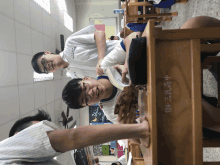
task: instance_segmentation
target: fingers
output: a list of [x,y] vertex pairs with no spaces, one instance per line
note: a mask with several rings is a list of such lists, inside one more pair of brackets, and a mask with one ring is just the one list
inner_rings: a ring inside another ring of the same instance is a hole
[[123,71],[122,74],[122,83],[124,83],[126,75]]
[[101,65],[98,65],[96,68],[96,73],[99,77],[100,76],[105,73],[103,71],[100,67],[101,67]]

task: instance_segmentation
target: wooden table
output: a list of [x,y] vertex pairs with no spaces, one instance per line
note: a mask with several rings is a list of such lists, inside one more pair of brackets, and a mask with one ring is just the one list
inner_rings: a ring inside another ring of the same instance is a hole
[[202,120],[201,97],[201,77],[200,54],[200,39],[193,38],[193,36],[185,36],[177,33],[186,31],[179,30],[176,34],[173,30],[167,36],[168,30],[165,32],[162,29],[154,27],[154,21],[150,19],[143,34],[147,37],[147,75],[148,79],[147,86],[147,91],[142,91],[143,95],[139,90],[139,97],[142,97],[141,115],[147,115],[150,124],[151,134],[151,144],[149,148],[145,148],[141,147],[144,158],[145,164],[150,165],[203,165],[202,133]]

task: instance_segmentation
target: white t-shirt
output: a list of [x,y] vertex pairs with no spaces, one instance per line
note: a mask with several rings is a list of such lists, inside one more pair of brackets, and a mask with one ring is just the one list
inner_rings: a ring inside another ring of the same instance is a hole
[[125,63],[126,55],[126,53],[123,48],[122,48],[120,43],[118,43],[118,44],[115,48],[114,50],[113,50],[106,56],[105,57],[102,61],[101,63],[101,67],[103,70],[105,74],[107,68],[111,66],[113,66],[117,64],[121,64],[121,65]]
[[[97,78],[96,71],[96,67],[98,60],[98,51],[96,43],[94,37],[94,33],[96,30],[94,25],[91,25],[73,34],[67,38],[65,45],[64,51],[60,53],[61,56],[63,60],[69,63],[69,65],[66,69],[66,71],[70,74],[72,78],[81,77],[79,78],[87,77],[91,77],[95,79]],[[111,40],[113,41],[106,40],[106,50],[105,55],[109,54],[115,47],[120,41],[121,40]]]
[[6,139],[0,142],[0,163],[1,165],[5,165],[9,164],[16,165],[20,164],[25,165],[25,164],[30,165],[63,165],[63,164],[53,159],[56,156],[58,156],[62,154],[61,152],[56,152],[51,146],[47,132],[53,130],[60,129],[58,126],[51,122],[46,120],[44,120],[36,124],[34,124],[23,130],[19,132],[13,136]]

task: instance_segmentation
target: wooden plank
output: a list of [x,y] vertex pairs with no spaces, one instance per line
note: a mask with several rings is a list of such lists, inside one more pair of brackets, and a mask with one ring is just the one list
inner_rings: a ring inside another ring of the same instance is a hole
[[143,15],[145,14],[141,15],[129,15],[130,18],[138,18],[136,17],[140,18],[144,18],[144,17],[148,18],[159,17],[176,16],[178,15],[178,12],[174,12],[172,13],[166,13],[152,14],[147,14]]
[[148,76],[147,83],[147,89],[148,95],[146,99],[145,100],[147,107],[148,108],[144,111],[148,113],[147,114],[148,120],[150,124],[151,138],[151,144],[149,148],[144,148],[146,149],[141,148],[144,158],[145,164],[152,165],[157,165],[157,126],[156,107],[156,84],[155,65],[155,40],[153,36],[154,24],[154,20],[150,20],[147,25],[143,34],[146,36],[147,40],[146,46],[147,50],[147,78]]
[[217,70],[218,78],[218,107],[220,107],[220,63],[218,63],[217,67],[218,65],[218,72]]
[[157,29],[154,33],[154,35],[156,39],[167,40],[177,40],[194,39],[219,39],[220,37],[220,35],[219,30],[220,32],[220,27],[214,27],[210,28],[201,28],[189,29],[185,29],[167,30],[163,30],[159,31]]
[[154,6],[148,2],[131,2],[127,5],[130,6]]
[[219,140],[215,140],[213,139],[209,141],[207,140],[203,140],[203,147],[220,147],[220,143]]
[[209,68],[210,65],[211,67],[211,63],[218,62],[220,62],[220,56],[209,56],[206,58],[205,59],[201,65],[201,68],[206,69],[204,68]]
[[220,165],[220,162],[203,162],[203,165]]
[[200,39],[194,39],[190,41],[191,43],[191,82],[192,88],[191,92],[192,98],[192,137],[193,161],[193,165],[202,165],[203,163],[203,158],[202,160],[203,155],[202,140],[202,116],[201,97],[201,72],[200,53]]
[[201,44],[201,52],[216,52],[220,51],[220,44]]

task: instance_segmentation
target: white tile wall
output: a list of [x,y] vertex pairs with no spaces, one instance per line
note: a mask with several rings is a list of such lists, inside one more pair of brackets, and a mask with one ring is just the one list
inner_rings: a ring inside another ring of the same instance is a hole
[[14,20],[9,18],[10,17],[5,16],[1,14],[0,15],[0,25],[1,23],[0,30],[0,49],[4,50],[11,51],[15,52],[16,51],[15,38],[15,31]]
[[51,37],[46,36],[48,35],[43,35],[44,47],[43,51],[44,50],[45,51],[49,51],[47,50],[54,52],[52,44],[52,40]]
[[[65,34],[65,39],[72,33],[64,27],[62,13],[57,5],[57,0],[50,0],[51,4],[51,14],[48,13],[32,0],[0,0],[0,76],[0,133],[0,141],[1,141],[7,138],[10,130],[14,123],[19,119],[28,116],[36,114],[38,109],[42,109],[50,114],[53,122],[62,128],[64,128],[60,122],[62,109],[66,114],[66,105],[62,100],[61,96],[63,87],[71,79],[66,77],[64,72],[63,76],[61,75],[62,71],[60,70],[54,74],[54,80],[49,81],[37,82],[33,82],[33,70],[31,64],[31,60],[34,54],[46,50],[55,53],[56,48],[60,50],[60,34]],[[69,16],[77,17],[72,13],[75,13],[75,7],[72,3],[72,0],[67,0]],[[62,157],[66,158],[62,164],[72,164],[70,155],[67,154]],[[77,116],[79,116],[78,110],[76,111],[71,110],[70,115],[76,120]]]
[[62,91],[63,87],[61,81],[62,80],[57,80],[55,81],[54,82],[54,90],[55,100],[60,99],[61,99],[62,95]]
[[31,0],[14,0],[14,7],[15,19],[20,22],[28,26],[30,26],[30,9],[29,5],[30,7],[29,2]]
[[41,10],[41,7],[33,1],[31,0],[30,3],[31,19],[31,28],[32,28],[40,32],[42,32],[43,24],[43,18]]
[[0,133],[0,138],[1,140],[5,139],[9,137],[9,132],[11,129],[11,128],[14,124],[19,118],[18,118],[11,120],[8,122],[2,125],[0,125],[1,135]]
[[19,117],[19,100],[18,87],[16,86],[11,86],[13,87],[8,87],[0,88],[0,104],[1,110],[0,121],[0,125],[18,117]]
[[13,2],[13,1],[14,0],[1,0],[0,3],[0,12],[12,18],[14,18]]
[[19,92],[20,108],[20,115],[25,115],[23,114],[29,113],[29,112],[34,110],[34,91],[33,84],[26,84],[28,85],[23,85],[19,86]]
[[31,31],[30,27],[27,26],[16,21],[15,22],[16,36],[16,40],[17,52],[20,53],[28,55],[31,55],[32,51],[31,50]]
[[58,31],[58,27],[57,29],[58,25],[58,21],[54,18],[52,16],[52,38],[55,39],[56,39]]
[[34,85],[35,101],[35,109],[39,108],[45,105],[46,103],[46,97],[45,82],[35,82]]
[[17,85],[17,57],[15,53],[13,53],[5,51],[0,51],[0,73],[1,77],[0,86],[4,86]]
[[54,82],[52,81],[46,81],[46,102],[47,104],[53,102],[55,100],[54,91]]
[[42,52],[44,49],[44,44],[43,35],[42,33],[32,29],[31,31],[32,39],[32,55],[37,54],[35,53]]
[[54,114],[55,120],[59,119],[61,116],[62,111],[64,111],[65,115],[66,113],[66,109],[62,109],[62,99],[59,99],[55,101]]
[[17,54],[18,72],[18,83],[20,84],[33,83],[33,70],[31,65],[31,61],[32,57],[27,55],[19,54]]
[[44,10],[42,10],[43,20],[43,33],[51,37],[51,23],[52,25],[51,20],[51,15],[49,14]]
[[55,109],[54,104],[56,103],[53,102],[49,104],[47,104],[47,111],[50,116],[51,116],[51,120],[53,121],[57,121],[55,119]]

